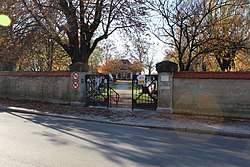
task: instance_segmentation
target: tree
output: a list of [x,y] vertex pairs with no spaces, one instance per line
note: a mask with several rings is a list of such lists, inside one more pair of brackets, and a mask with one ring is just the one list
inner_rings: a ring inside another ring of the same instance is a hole
[[[235,70],[238,71],[250,71],[250,49],[247,49],[248,50],[244,50],[238,51],[236,56],[234,60],[235,64]],[[250,48],[250,46],[248,46],[249,48]]]
[[141,6],[143,6],[143,1],[139,0],[19,0],[19,7],[15,9],[20,12],[24,12],[26,16],[18,16],[18,26],[15,27],[17,33],[23,34],[32,27],[41,27],[45,34],[49,34],[67,53],[70,57],[73,64],[79,62],[87,64],[90,57],[99,42],[105,39],[115,31],[121,29],[134,27],[143,28],[141,17],[146,14]]
[[[14,40],[13,39],[10,33],[11,31],[6,27],[0,27],[0,70],[7,71],[13,71],[15,67],[16,59],[17,61],[17,56],[18,56],[15,51],[16,47],[18,50],[18,43]],[[9,56],[10,55],[12,56]]]
[[0,20],[2,21],[2,24],[0,24],[0,70],[8,71],[12,71],[15,69],[15,65],[17,58],[17,53],[15,49],[18,49],[19,45],[18,46],[18,41],[15,41],[13,37],[11,22],[10,18],[8,17],[10,14],[9,10],[10,8],[6,2],[1,2],[0,11],[1,16]]
[[154,57],[152,56],[147,55],[146,59],[145,57],[144,68],[148,70],[148,74],[151,75],[153,70],[154,70],[155,66],[155,64]]
[[215,58],[221,70],[223,71],[227,70],[228,72],[231,68],[235,67],[235,60],[237,57],[237,53],[241,52],[241,57],[243,52],[250,49],[248,45],[250,41],[249,26],[249,18],[250,14],[249,9],[249,3],[244,0],[236,0],[233,4],[229,4],[225,6],[221,6],[221,7],[214,11],[208,19],[209,22],[215,22],[214,26],[209,28],[207,35],[211,38],[216,39],[210,45],[211,48],[216,48],[212,54]]
[[128,55],[129,58],[135,61],[133,62],[137,62],[141,65],[138,65],[141,66],[142,65],[144,69],[138,71],[142,71],[147,70],[150,76],[154,68],[155,62],[154,56],[149,54],[150,47],[152,49],[154,48],[152,47],[154,44],[151,39],[151,36],[148,34],[151,32],[144,31],[146,32],[134,31],[126,34],[125,38],[127,38],[129,39],[129,43],[125,44],[125,55]]
[[128,38],[131,43],[131,45],[126,44],[127,50],[127,55],[131,55],[130,56],[133,60],[137,60],[141,63],[143,63],[145,59],[151,44],[147,38],[147,37],[144,32],[137,31],[133,31],[133,32],[128,33],[126,37],[128,37]]
[[134,60],[130,66],[131,67],[128,67],[132,72],[134,74],[138,73],[142,71],[143,71],[143,65],[140,61],[136,60]]
[[[162,19],[162,27],[158,28],[160,35],[156,34],[157,37],[165,43],[169,45],[174,48],[177,54],[179,67],[181,71],[187,71],[190,69],[191,65],[198,56],[205,52],[204,50],[199,50],[196,54],[195,51],[200,45],[208,39],[200,39],[200,35],[204,30],[207,25],[205,25],[205,19],[208,14],[215,8],[217,4],[212,5],[210,2],[186,0],[172,1],[172,2],[165,0],[160,0],[151,5],[153,10],[157,12],[161,15]],[[167,36],[167,41],[164,39],[162,39],[162,36]],[[205,7],[207,4],[211,4],[206,9]]]
[[[70,63],[70,59],[62,48],[53,39],[48,36],[40,36],[42,35],[36,32],[35,32],[30,34],[26,34],[26,37],[21,40],[20,44],[23,49],[21,54],[19,56],[16,67],[18,71],[50,71],[67,70]],[[34,34],[38,34],[35,37]]]
[[122,68],[122,64],[120,60],[118,59],[106,59],[104,63],[105,64],[103,64],[98,68],[98,72],[104,74],[108,74],[117,75],[121,69]]
[[143,70],[143,66],[142,65],[138,60],[136,61],[130,62],[126,59],[106,59],[105,63],[99,67],[98,71],[99,73],[108,74],[112,74],[114,76],[118,75],[118,74],[122,69],[126,69],[130,70],[133,74],[137,74],[135,73],[140,72]]
[[95,73],[99,72],[97,71],[99,66],[103,61],[104,59],[104,56],[102,52],[103,52],[103,48],[97,47],[96,48],[92,54],[89,59],[89,64],[91,73],[95,74]]
[[[211,0],[207,1],[203,0],[181,0],[175,1],[161,0],[157,0],[152,3],[152,1],[149,1],[149,5],[153,11],[158,12],[161,16],[161,21],[162,25],[158,29],[158,34],[155,34],[159,39],[169,45],[173,50],[177,59],[178,64],[181,71],[188,71],[190,70],[199,64],[203,64],[202,60],[205,60],[205,56],[207,56],[217,51],[221,45],[220,43],[226,39],[221,36],[209,35],[209,33],[213,34],[216,33],[221,34],[222,31],[218,31],[217,27],[219,22],[222,22],[228,18],[236,15],[237,7],[247,5],[245,0],[234,1],[226,0]],[[222,8],[231,8],[234,7],[233,13],[227,12],[227,17],[220,17],[216,20],[217,19],[212,19],[215,13]],[[228,33],[227,37],[231,36]]]
[[57,44],[51,35],[46,33],[42,27],[38,25],[36,21],[32,17],[29,13],[22,5],[22,1],[18,0],[17,1],[9,0],[4,3],[4,11],[8,11],[9,16],[11,16],[13,24],[9,28],[7,33],[5,33],[7,39],[11,39],[12,43],[7,43],[4,48],[4,53],[3,57],[6,59],[8,58],[15,61],[14,63],[15,69],[12,70],[25,71],[48,71],[63,70],[67,70],[70,63],[70,58],[66,57],[67,54],[62,48],[59,44]]
[[122,56],[119,52],[115,42],[116,42],[116,41],[108,39],[104,41],[103,41],[100,46],[103,50],[103,55],[106,61],[108,58],[108,60],[114,58],[121,59],[122,57]]

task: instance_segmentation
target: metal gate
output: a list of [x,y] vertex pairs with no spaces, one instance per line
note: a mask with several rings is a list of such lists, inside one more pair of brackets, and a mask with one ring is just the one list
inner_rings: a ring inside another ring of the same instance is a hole
[[158,75],[147,75],[140,77],[142,76],[137,75],[133,75],[132,82],[132,110],[136,108],[145,109],[149,109],[154,110],[157,108],[158,94]]
[[112,88],[110,86],[109,79],[109,75],[87,75],[85,76],[86,90],[86,105],[90,106],[94,106],[111,107],[112,102],[113,103],[116,103],[116,107],[118,104],[119,98],[119,94]]
[[85,76],[86,90],[86,103],[87,105],[96,106],[101,106],[108,107],[109,105],[109,76],[107,75],[87,75]]

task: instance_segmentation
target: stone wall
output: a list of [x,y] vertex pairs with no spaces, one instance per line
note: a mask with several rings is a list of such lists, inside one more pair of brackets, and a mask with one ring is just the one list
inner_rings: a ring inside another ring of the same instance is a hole
[[71,96],[72,92],[71,83],[71,72],[0,72],[0,97],[15,99],[28,99],[45,101],[59,103],[68,103],[72,102]]
[[173,77],[173,102],[172,107],[174,113],[180,113],[200,115],[207,115],[233,117],[237,117],[250,118],[250,73],[212,73],[204,73],[176,72]]
[[[250,118],[250,73],[222,73],[206,72],[202,73],[186,72],[163,72],[165,71],[159,73],[158,96],[158,111],[180,114],[188,114],[203,115],[220,116],[233,117]],[[79,77],[77,80],[80,86],[76,88],[72,88],[72,72],[0,72],[0,97],[15,99],[28,99],[45,101],[57,103],[68,103],[80,105],[84,105],[86,96],[85,73],[83,72],[79,72]]]

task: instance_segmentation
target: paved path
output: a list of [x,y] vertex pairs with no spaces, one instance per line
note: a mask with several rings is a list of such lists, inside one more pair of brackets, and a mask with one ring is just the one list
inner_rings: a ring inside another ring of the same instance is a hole
[[64,119],[56,117],[51,117],[21,113],[0,111],[0,166],[7,167],[102,167],[106,166],[111,167],[153,167],[157,166],[162,167],[188,166],[193,167],[199,166],[206,167],[213,167],[217,166],[222,167],[250,167],[250,140],[210,135],[201,135],[172,131],[166,131],[154,129],[132,127],[92,122],[88,122],[80,120]]
[[122,81],[124,80],[120,80],[116,83],[115,84],[117,88],[116,90],[119,95],[120,95],[120,99],[118,104],[118,108],[131,108],[132,106],[132,94],[131,90],[132,84],[131,82],[133,81],[126,81],[128,80]]

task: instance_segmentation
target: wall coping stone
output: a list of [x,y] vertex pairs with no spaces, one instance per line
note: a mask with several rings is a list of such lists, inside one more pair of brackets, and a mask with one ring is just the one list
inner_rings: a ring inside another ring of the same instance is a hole
[[158,73],[163,72],[174,72],[178,71],[178,65],[176,63],[169,61],[163,61],[161,62],[156,64],[156,70]]
[[21,72],[5,71],[0,71],[0,77],[3,76],[20,77],[69,77],[71,76],[71,72],[65,71],[61,71],[45,72],[30,72],[30,71],[25,72]]
[[173,77],[176,78],[182,78],[199,79],[239,79],[250,80],[250,72],[176,72]]

